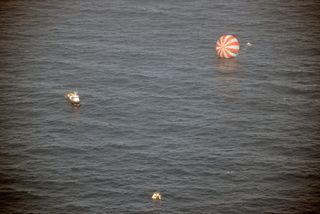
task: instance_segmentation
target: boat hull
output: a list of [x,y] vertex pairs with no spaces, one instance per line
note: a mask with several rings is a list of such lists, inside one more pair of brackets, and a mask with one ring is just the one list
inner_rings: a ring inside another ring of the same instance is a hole
[[71,99],[68,95],[67,93],[65,96],[65,98],[71,105],[79,107],[81,104],[80,103],[80,99],[79,101],[75,101]]

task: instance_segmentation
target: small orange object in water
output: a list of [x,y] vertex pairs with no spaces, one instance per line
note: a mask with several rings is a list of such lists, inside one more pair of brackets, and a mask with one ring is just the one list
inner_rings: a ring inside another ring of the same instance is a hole
[[217,55],[221,58],[232,58],[236,57],[239,52],[240,48],[240,45],[236,37],[235,37],[231,35],[223,35],[217,40],[216,47],[216,51]]

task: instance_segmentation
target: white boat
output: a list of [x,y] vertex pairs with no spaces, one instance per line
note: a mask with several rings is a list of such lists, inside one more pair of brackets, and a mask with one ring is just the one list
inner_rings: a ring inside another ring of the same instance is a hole
[[73,105],[76,106],[80,106],[80,98],[77,92],[75,91],[71,91],[73,92],[69,92],[65,94],[65,98]]
[[160,201],[161,200],[161,196],[160,192],[154,192],[152,196],[153,201],[154,200],[156,200]]

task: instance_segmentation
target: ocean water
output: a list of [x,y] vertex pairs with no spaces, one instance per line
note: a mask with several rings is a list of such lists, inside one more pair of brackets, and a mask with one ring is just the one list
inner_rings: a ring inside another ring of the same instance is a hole
[[[182,0],[170,1],[140,0],[38,1],[8,0],[0,2],[0,213],[48,214],[67,213],[207,213],[319,213],[320,192],[320,1],[262,1]],[[229,60],[218,59],[215,53],[215,41],[225,33],[236,35],[241,45],[237,59]],[[64,94],[69,90],[78,90],[83,105],[75,109],[65,101]],[[161,191],[163,201],[153,202],[150,195],[156,191]]]

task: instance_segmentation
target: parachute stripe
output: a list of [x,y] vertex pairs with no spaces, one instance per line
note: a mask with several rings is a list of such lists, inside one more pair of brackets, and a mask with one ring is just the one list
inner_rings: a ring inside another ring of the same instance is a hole
[[223,35],[217,40],[216,47],[216,51],[217,55],[221,58],[231,58],[235,57],[239,53],[240,47],[240,45],[238,41],[234,36],[230,35]]

